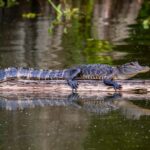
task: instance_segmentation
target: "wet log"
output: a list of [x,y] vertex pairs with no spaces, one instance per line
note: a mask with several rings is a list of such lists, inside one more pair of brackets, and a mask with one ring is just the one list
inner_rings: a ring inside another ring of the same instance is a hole
[[[0,83],[0,91],[21,91],[26,92],[24,91],[37,92],[48,92],[53,91],[62,92],[66,92],[68,93],[72,91],[70,87],[68,86],[66,81],[64,80],[44,80],[40,81],[36,80],[11,80],[13,81],[9,81]],[[122,89],[117,91],[121,92],[128,92],[141,93],[150,92],[150,80],[118,80],[117,82],[122,85]],[[115,90],[110,86],[106,86],[102,81],[96,80],[78,80],[79,85],[78,90],[78,92],[88,92],[92,91],[99,92],[115,92]]]

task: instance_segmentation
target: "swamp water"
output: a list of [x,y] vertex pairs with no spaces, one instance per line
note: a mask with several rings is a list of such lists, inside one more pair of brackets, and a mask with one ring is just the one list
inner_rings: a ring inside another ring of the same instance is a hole
[[[142,64],[150,65],[149,57],[150,55],[150,29],[145,30],[137,20],[140,13],[145,2],[139,1],[121,1],[117,3],[112,1],[96,0],[92,3],[90,0],[86,3],[83,1],[70,2],[73,7],[80,7],[82,11],[87,13],[87,16],[73,19],[66,33],[64,33],[64,25],[62,24],[56,26],[51,34],[47,33],[52,19],[55,14],[46,2],[39,1],[37,10],[22,3],[14,8],[0,8],[0,67],[3,68],[11,66],[23,66],[28,67],[60,69],[84,63],[106,63],[112,65],[117,65],[132,61],[138,61]],[[141,94],[136,99],[132,97],[127,100],[120,96],[115,99],[112,94],[102,93],[86,93],[78,95],[65,94],[59,91],[55,93],[15,93],[10,92],[0,92],[0,149],[31,150],[94,150],[118,150],[131,149],[148,150],[150,146],[150,98],[146,95],[142,97]],[[41,15],[34,19],[24,19],[20,17],[23,12],[28,12],[35,11]],[[149,73],[136,76],[136,78],[145,79],[149,79]]]

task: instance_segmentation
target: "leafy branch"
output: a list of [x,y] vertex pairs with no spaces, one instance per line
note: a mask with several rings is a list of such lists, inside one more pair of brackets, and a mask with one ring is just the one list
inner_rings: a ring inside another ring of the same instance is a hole
[[[61,4],[56,5],[51,1],[53,0],[48,0],[48,1],[54,10],[55,10],[56,14],[56,19],[52,21],[51,26],[50,24],[49,32],[51,33],[53,29],[56,25],[62,24],[66,24],[67,22],[72,21],[70,20],[74,17],[77,17],[78,15],[79,9],[77,8],[72,8],[72,9],[66,6],[65,5],[65,9],[64,7],[63,9]],[[65,33],[67,33],[67,28],[65,25],[64,32]]]

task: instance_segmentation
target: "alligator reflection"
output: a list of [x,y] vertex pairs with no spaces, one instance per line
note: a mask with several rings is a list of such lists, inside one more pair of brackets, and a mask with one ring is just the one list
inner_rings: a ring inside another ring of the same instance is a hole
[[139,97],[139,102],[142,98],[142,102],[144,100],[148,102],[149,102],[150,95],[148,94],[141,94],[143,95],[137,94],[131,94],[123,95],[119,93],[110,94],[106,93],[96,94],[98,93],[81,93],[80,95],[76,93],[69,95],[61,93],[59,93],[59,95],[55,93],[44,94],[38,93],[13,93],[15,94],[9,93],[1,93],[0,96],[0,109],[11,110],[15,111],[16,110],[21,110],[31,108],[49,106],[65,106],[63,107],[69,106],[74,107],[78,109],[82,109],[86,111],[95,113],[100,115],[108,113],[112,111],[119,110],[128,118],[135,119],[139,119],[141,116],[146,115],[150,115],[150,110],[139,106],[137,106],[131,101],[137,100]]

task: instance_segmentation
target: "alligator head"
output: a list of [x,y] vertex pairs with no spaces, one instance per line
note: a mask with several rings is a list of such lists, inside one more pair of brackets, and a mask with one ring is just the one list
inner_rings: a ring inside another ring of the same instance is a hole
[[118,70],[117,75],[117,79],[127,79],[132,77],[140,73],[144,73],[150,71],[150,67],[146,66],[142,66],[138,64],[140,63],[136,62],[129,62],[131,63],[127,63],[123,65],[117,67]]

